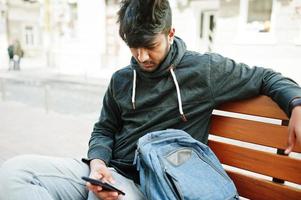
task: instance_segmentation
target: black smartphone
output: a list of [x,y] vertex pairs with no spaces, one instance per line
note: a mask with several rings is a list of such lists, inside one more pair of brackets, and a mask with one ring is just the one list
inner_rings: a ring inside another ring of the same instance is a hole
[[125,193],[119,189],[112,185],[108,183],[104,182],[100,180],[94,179],[88,177],[82,176],[84,177],[80,177],[84,180],[91,183],[91,184],[100,186],[104,189],[103,190],[115,191],[119,193],[120,194],[125,195]]

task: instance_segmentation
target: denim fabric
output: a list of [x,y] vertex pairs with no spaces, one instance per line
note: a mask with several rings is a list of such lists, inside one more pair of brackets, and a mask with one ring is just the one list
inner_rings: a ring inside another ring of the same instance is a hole
[[217,158],[209,147],[193,139],[190,135],[183,131],[172,129],[167,130],[152,132],[146,135],[139,140],[135,160],[140,176],[141,189],[148,199],[202,199],[215,200],[234,199],[238,199],[237,191],[233,182],[228,176]]

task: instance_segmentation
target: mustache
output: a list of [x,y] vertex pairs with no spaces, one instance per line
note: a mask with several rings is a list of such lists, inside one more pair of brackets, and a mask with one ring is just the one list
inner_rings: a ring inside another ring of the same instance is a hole
[[141,62],[141,64],[146,65],[151,65],[156,64],[154,62],[150,61],[143,61],[145,62]]

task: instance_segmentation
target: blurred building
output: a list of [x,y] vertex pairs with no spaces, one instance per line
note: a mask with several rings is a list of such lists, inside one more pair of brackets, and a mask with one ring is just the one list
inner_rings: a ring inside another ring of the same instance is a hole
[[7,8],[6,1],[2,0],[0,0],[0,68],[2,68],[7,65],[8,61],[7,46],[8,46],[7,37]]
[[[115,70],[128,64],[131,54],[127,47],[118,35],[117,12],[119,8],[120,0],[0,0],[0,68],[5,67],[7,54],[6,49],[9,42],[15,38],[19,38],[25,49],[25,56],[30,57],[42,57],[45,61],[45,65],[61,73],[86,75],[91,76],[101,74],[101,70]],[[173,13],[173,23],[177,35],[184,39],[189,49],[202,52],[211,51],[220,53],[239,61],[243,61],[250,65],[255,64],[278,69],[296,66],[300,63],[301,41],[301,0],[170,0]],[[292,68],[292,74],[296,74]]]
[[208,51],[212,51],[213,45],[214,34],[216,29],[217,14],[219,10],[219,0],[176,0],[170,1],[172,6],[173,14],[173,25],[176,30],[176,35],[180,36],[186,42],[188,49],[203,52]]
[[8,42],[10,43],[14,40],[19,40],[27,56],[33,56],[40,55],[42,48],[42,33],[40,17],[40,3],[36,0],[30,0],[26,1],[22,0],[7,0],[7,32]]
[[42,65],[56,70],[61,73],[88,75],[98,73],[100,71],[106,49],[105,42],[105,0],[91,0],[87,1],[81,0],[0,0],[0,55],[0,68],[8,68],[7,47],[9,43],[16,39],[20,40],[25,52],[25,58],[24,62],[28,62],[29,66],[32,62],[31,61],[39,59],[45,61]]
[[301,62],[301,0],[220,0],[219,13],[216,27],[214,43],[214,51],[219,52],[236,60],[245,62],[251,65],[263,66],[272,68],[284,73],[284,75],[300,80],[296,72]]
[[44,16],[49,27],[48,31],[45,35],[45,48],[48,49],[47,56],[48,62],[48,66],[53,68],[60,73],[80,75],[93,76],[102,73],[100,72],[102,65],[104,56],[106,49],[105,43],[106,39],[105,14],[105,2],[97,0],[89,0],[89,2],[82,0],[45,0],[44,7],[45,11],[42,13],[47,13],[46,10],[48,10],[49,15]]
[[40,55],[43,48],[41,40],[42,40],[41,24],[40,19],[40,3],[35,0],[1,0],[0,5],[0,10],[1,14],[0,21],[0,30],[1,50],[0,48],[1,56],[1,66],[6,66],[8,62],[6,47],[15,40],[19,40],[25,52],[28,57]]
[[[301,0],[169,0],[173,11],[173,24],[176,30],[176,35],[180,36],[186,42],[188,49],[203,52],[211,51],[216,52],[234,59],[239,62],[244,62],[250,65],[262,66],[274,69],[283,73],[284,75],[300,81],[297,71],[301,61]],[[112,32],[105,35],[112,38],[107,42],[107,47],[112,50],[109,54],[116,57],[115,62],[119,68],[129,63],[127,59],[130,55],[122,41],[120,41],[116,27],[111,27]],[[119,0],[107,0],[107,10],[111,10],[109,15],[116,19],[114,13],[117,13]],[[107,21],[114,21],[109,17],[107,12]],[[118,63],[121,58],[124,61]]]

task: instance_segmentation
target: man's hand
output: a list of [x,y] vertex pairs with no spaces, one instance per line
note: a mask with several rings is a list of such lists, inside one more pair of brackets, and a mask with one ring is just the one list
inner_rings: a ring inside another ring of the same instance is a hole
[[[90,170],[91,168],[90,176],[88,177],[96,179],[102,179],[102,181],[107,182],[114,184],[115,180],[113,178],[111,173],[104,162],[103,161],[98,159],[95,159],[90,162]],[[102,187],[93,185],[91,183],[87,183],[87,187],[90,191],[94,192],[97,197],[103,200],[117,200],[118,198],[118,193],[116,192],[102,190]]]
[[295,106],[297,107],[293,108],[289,124],[288,131],[289,129],[288,142],[288,146],[285,151],[285,154],[289,154],[293,149],[296,143],[297,143],[301,144],[301,106]]

